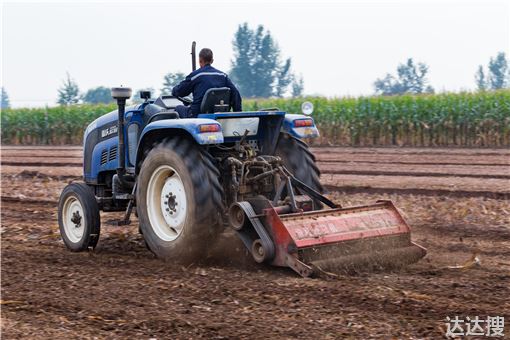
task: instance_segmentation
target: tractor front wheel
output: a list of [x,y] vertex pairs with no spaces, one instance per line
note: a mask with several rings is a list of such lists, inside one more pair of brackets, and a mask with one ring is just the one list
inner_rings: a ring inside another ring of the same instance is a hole
[[195,262],[205,255],[208,247],[220,232],[219,228],[220,216],[222,209],[221,186],[218,181],[219,173],[205,153],[194,143],[186,139],[176,138],[156,145],[147,155],[142,165],[138,179],[136,199],[141,231],[148,247],[158,257],[183,263]]
[[99,240],[100,228],[100,219],[99,208],[94,194],[91,188],[83,183],[72,183],[65,187],[59,199],[58,212],[58,220],[60,232],[63,240],[68,249],[75,252],[84,251],[90,248],[94,248]]

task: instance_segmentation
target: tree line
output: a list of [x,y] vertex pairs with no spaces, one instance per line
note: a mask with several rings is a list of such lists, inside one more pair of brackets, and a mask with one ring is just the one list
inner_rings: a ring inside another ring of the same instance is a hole
[[[302,75],[295,74],[292,69],[292,58],[283,58],[278,44],[269,30],[260,25],[253,29],[246,23],[239,25],[232,42],[234,54],[228,74],[236,85],[244,98],[264,98],[289,96],[300,97],[304,92],[304,80]],[[389,95],[435,93],[428,79],[429,66],[421,62],[415,62],[411,57],[397,66],[396,74],[387,73],[384,77],[376,79],[373,84],[376,95]],[[495,57],[491,57],[486,68],[480,65],[475,74],[475,82],[478,90],[495,90],[510,87],[510,71],[507,58],[504,52],[499,52]],[[80,102],[93,104],[113,102],[109,87],[99,86],[88,90],[84,93],[80,92],[77,82],[67,73],[58,92],[58,98],[57,103],[61,105],[72,105]],[[173,87],[187,76],[181,72],[170,72],[164,75],[160,92],[163,96],[171,93]],[[1,109],[9,108],[10,104],[7,92],[2,87],[1,98]],[[152,88],[145,88],[134,92],[132,102],[140,102],[139,91],[144,90],[150,90],[153,95],[156,91]]]
[[[434,93],[434,89],[429,85],[429,81],[427,75],[429,68],[426,64],[420,62],[415,64],[414,59],[410,58],[404,63],[398,65],[396,75],[387,74],[385,77],[377,79],[374,83],[375,93],[381,95],[394,95],[410,93],[413,94],[430,93]],[[499,52],[496,57],[491,57],[486,70],[481,64],[478,68],[475,74],[475,81],[477,89],[481,91],[488,90],[496,90],[510,87],[510,70],[508,66],[508,61],[504,52]]]

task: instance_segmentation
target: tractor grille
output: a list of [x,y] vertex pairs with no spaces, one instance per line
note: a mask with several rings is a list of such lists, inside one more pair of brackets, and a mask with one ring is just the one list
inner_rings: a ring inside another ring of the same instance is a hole
[[102,149],[101,156],[101,160],[100,164],[103,165],[107,163],[108,159],[108,153],[106,149],[104,149],[103,151]]
[[109,161],[115,160],[117,156],[117,146],[114,146],[110,148],[108,160]]

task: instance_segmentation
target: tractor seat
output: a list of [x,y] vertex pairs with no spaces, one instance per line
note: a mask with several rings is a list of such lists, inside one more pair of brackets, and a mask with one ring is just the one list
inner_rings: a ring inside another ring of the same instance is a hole
[[211,88],[206,91],[202,100],[200,110],[201,113],[205,113],[226,112],[230,111],[230,89],[227,87],[223,87],[221,88]]

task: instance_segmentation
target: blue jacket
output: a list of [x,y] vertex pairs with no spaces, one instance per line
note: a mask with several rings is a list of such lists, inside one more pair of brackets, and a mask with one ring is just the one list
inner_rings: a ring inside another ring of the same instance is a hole
[[216,69],[210,65],[206,65],[203,67],[198,69],[191,73],[180,83],[172,89],[172,96],[183,97],[187,96],[191,93],[193,93],[193,101],[191,105],[191,111],[192,115],[196,115],[200,113],[200,106],[204,95],[207,90],[211,88],[228,87],[231,91],[230,95],[233,111],[237,112],[242,111],[242,100],[238,90],[226,74]]

